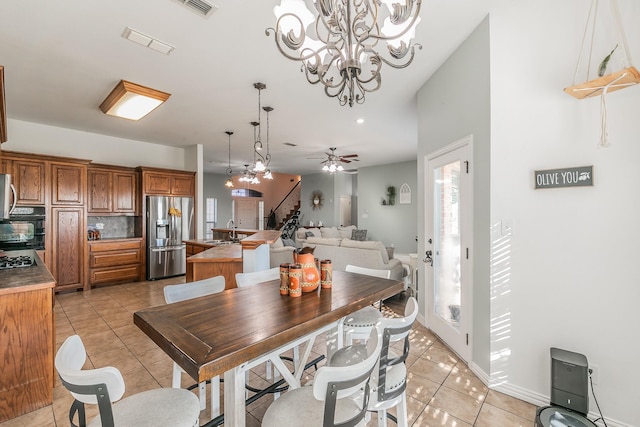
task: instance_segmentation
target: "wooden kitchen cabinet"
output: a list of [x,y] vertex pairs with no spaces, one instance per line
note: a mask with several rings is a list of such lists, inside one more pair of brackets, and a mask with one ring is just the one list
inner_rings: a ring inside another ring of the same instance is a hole
[[11,163],[12,184],[15,186],[17,200],[16,205],[45,205],[46,183],[46,162],[41,160],[17,159],[8,158]]
[[137,238],[135,239],[120,239],[100,241],[93,241],[89,242],[89,281],[91,286],[111,284],[135,281],[138,281],[141,275],[142,259],[142,239]]
[[113,167],[105,165],[99,166],[90,166],[87,173],[88,179],[88,196],[87,211],[89,215],[139,215],[138,190],[138,173],[135,169],[127,168]]
[[0,296],[0,322],[2,329],[0,336],[0,347],[4,353],[0,361],[0,423],[1,423],[52,404],[54,384],[54,361],[55,341],[52,282],[52,277],[49,283],[39,283],[22,287],[4,289]]
[[82,164],[51,163],[51,177],[52,181],[51,190],[51,204],[56,205],[84,205],[84,196],[86,185],[86,176],[87,166]]
[[87,289],[84,283],[84,261],[86,229],[85,222],[85,209],[81,207],[52,207],[50,223],[52,230],[51,248],[46,250],[50,261],[51,271],[56,280],[56,291],[72,289]]
[[189,196],[193,197],[195,193],[195,172],[189,172],[157,169],[141,167],[143,184],[145,195]]

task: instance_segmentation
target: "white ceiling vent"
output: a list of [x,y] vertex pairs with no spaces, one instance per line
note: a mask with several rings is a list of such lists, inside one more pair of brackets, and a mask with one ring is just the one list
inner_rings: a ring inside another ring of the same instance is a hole
[[175,0],[182,4],[189,9],[198,14],[204,17],[208,17],[214,13],[218,8],[217,6],[210,2],[203,0]]

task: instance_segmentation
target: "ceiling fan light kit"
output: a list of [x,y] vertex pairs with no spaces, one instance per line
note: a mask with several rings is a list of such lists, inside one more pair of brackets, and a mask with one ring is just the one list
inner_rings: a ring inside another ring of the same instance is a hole
[[324,153],[327,155],[327,159],[323,161],[322,171],[329,172],[327,173],[333,174],[337,172],[342,172],[345,170],[341,163],[350,163],[353,161],[358,161],[357,154],[353,154],[341,156],[335,154],[336,147],[330,147],[330,153]]
[[315,15],[307,7],[305,0],[281,0],[280,5],[273,8],[276,19],[275,28],[267,28],[265,32],[267,36],[273,35],[278,49],[286,58],[300,62],[308,82],[312,84],[321,83],[327,96],[337,98],[341,105],[363,104],[366,93],[378,90],[381,85],[381,69],[383,64],[399,69],[407,67],[413,60],[416,47],[422,49],[421,45],[413,42],[416,28],[420,21],[421,0],[405,0],[404,5],[395,0],[313,0]]

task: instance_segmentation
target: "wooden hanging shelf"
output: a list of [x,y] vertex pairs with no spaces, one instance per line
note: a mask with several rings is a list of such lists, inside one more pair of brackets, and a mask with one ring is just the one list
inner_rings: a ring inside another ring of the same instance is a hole
[[582,99],[602,95],[604,88],[607,88],[607,93],[628,87],[640,83],[640,74],[635,67],[631,66],[617,72],[563,89],[568,94],[578,99]]

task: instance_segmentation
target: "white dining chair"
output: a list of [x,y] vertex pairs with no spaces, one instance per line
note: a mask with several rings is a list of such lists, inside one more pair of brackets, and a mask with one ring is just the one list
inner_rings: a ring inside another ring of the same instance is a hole
[[[396,318],[383,318],[378,321],[377,326],[382,328],[382,343],[379,361],[371,376],[370,396],[368,402],[368,410],[377,412],[378,427],[387,427],[387,410],[397,406],[395,423],[400,427],[408,427],[407,415],[406,388],[407,371],[405,361],[409,353],[410,342],[409,335],[418,313],[418,306],[417,301],[414,297],[410,297],[405,307],[404,317]],[[366,345],[356,344],[337,350],[326,365],[331,367],[347,366],[362,360],[368,355]],[[397,354],[390,348],[393,344],[402,340],[402,354]]]
[[[371,330],[375,324],[382,316],[380,310],[372,306],[368,306],[344,317],[339,324],[339,334],[341,338],[344,333],[345,345],[352,345],[354,339],[364,340],[368,337]],[[356,266],[350,264],[344,269],[349,272],[366,275],[374,277],[389,279],[391,272],[390,270],[375,269]]]
[[[125,392],[125,382],[119,370],[113,366],[93,369],[82,369],[87,360],[85,346],[78,334],[67,338],[60,347],[55,356],[55,367],[63,384],[70,392],[75,399],[69,411],[70,425],[75,425],[74,420],[77,413],[78,427],[155,426],[193,427],[199,425],[199,405],[197,397],[188,390],[169,388],[161,388],[149,390],[121,399]],[[85,404],[98,404],[99,415],[86,424]]]
[[235,274],[236,283],[239,288],[245,287],[257,284],[263,282],[274,280],[279,278],[279,267],[275,267],[267,270],[258,271],[254,272],[243,272]]
[[315,374],[313,384],[289,390],[267,408],[262,420],[262,427],[286,427],[293,426],[318,427],[363,426],[365,422],[369,392],[369,384],[372,373],[379,358],[382,344],[381,329],[373,328],[365,346],[367,355],[361,360],[347,366],[336,367],[324,366],[319,368]]
[[[279,267],[275,267],[270,269],[252,272],[242,272],[236,273],[235,277],[237,286],[240,288],[251,286],[264,282],[279,279],[280,275]],[[271,360],[266,362],[266,379],[270,381],[273,377],[272,372],[273,372]],[[299,357],[299,352],[298,347],[294,347],[293,352],[293,362],[296,367]],[[246,382],[249,383],[249,373],[247,370],[246,376],[247,374]],[[276,397],[279,395],[276,392]]]
[[[164,296],[167,304],[175,303],[196,298],[221,292],[225,290],[225,280],[224,276],[217,276],[205,279],[198,281],[174,285],[169,285],[164,287]],[[211,418],[218,416],[220,412],[220,378],[217,376],[211,379]],[[181,380],[183,369],[174,361],[173,366],[172,387],[177,388],[181,388]],[[201,382],[198,384],[199,392],[200,410],[206,409],[206,382]]]

